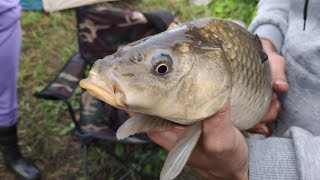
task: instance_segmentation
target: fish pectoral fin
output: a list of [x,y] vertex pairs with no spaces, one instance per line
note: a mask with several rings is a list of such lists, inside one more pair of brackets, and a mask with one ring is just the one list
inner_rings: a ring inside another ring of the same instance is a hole
[[157,131],[165,130],[170,128],[173,127],[173,123],[165,119],[155,116],[144,114],[136,114],[123,123],[118,129],[116,133],[116,136],[118,140],[123,139],[140,132]]
[[183,169],[192,152],[200,137],[202,130],[202,122],[197,122],[186,130],[178,139],[176,143],[172,149],[169,153],[167,157],[161,172],[160,177],[161,180],[171,180],[177,177]]

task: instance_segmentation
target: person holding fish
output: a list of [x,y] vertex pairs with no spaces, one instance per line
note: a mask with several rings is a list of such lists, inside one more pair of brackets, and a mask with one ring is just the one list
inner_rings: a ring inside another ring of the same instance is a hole
[[[266,0],[259,2],[259,8],[256,16],[249,28],[250,33],[242,27],[230,21],[212,18],[204,18],[179,25],[167,31],[130,44],[116,53],[95,62],[87,79],[81,80],[80,85],[98,98],[111,105],[125,110],[137,112],[117,130],[117,138],[122,139],[139,132],[146,132],[153,141],[169,151],[168,155],[160,175],[160,180],[175,179],[186,164],[206,179],[230,179],[234,180],[253,179],[318,179],[320,175],[320,75],[319,71],[320,43],[319,13],[320,3],[316,1],[282,0]],[[261,133],[270,133],[264,124],[275,119],[280,112],[274,126],[273,137],[262,139],[245,138],[240,131],[246,131],[259,124],[253,131]],[[279,98],[272,93],[272,89],[279,94]],[[291,87],[288,92],[288,81]],[[279,99],[282,104],[280,111]]]
[[40,171],[35,165],[26,159],[24,157],[21,153],[18,146],[17,127],[18,114],[17,110],[18,106],[17,101],[17,87],[18,65],[20,53],[21,39],[21,29],[19,20],[20,16],[21,8],[19,4],[20,0],[1,0],[0,3],[0,76],[0,150],[3,154],[4,160],[7,166],[19,175],[19,179],[40,179]]
[[[319,179],[320,175],[320,77],[319,69],[320,65],[320,30],[319,26],[320,14],[320,1],[279,0],[261,0],[256,16],[249,27],[251,32],[259,35],[270,62],[274,90],[279,93],[279,99],[282,104],[277,121],[274,123],[273,136],[262,140],[245,139],[230,121],[230,106],[229,102],[217,113],[204,121],[202,138],[191,155],[188,164],[196,171],[207,179],[303,179],[314,180]],[[178,137],[185,128],[178,126],[169,131],[148,133],[153,140],[168,150],[170,150]],[[279,103],[275,95],[264,120],[272,120],[278,115]],[[260,132],[266,132],[266,128],[261,126]],[[290,87],[288,92],[287,76]]]

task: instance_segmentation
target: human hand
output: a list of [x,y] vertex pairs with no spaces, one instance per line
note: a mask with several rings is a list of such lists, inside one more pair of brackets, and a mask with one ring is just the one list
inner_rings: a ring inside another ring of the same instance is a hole
[[285,58],[278,53],[270,41],[266,39],[261,39],[261,42],[266,54],[268,55],[269,62],[271,71],[272,79],[272,88],[277,92],[287,92],[289,87],[288,84],[285,73],[285,69],[287,62]]
[[171,22],[168,28],[168,30],[180,24],[180,20],[179,22],[178,18],[174,18],[173,22]]
[[261,42],[263,47],[265,51],[268,56],[272,79],[272,87],[274,91],[268,111],[263,118],[261,122],[251,129],[250,128],[249,132],[262,134],[267,135],[271,135],[271,128],[267,127],[277,118],[280,108],[280,103],[275,92],[281,92],[287,92],[289,87],[288,84],[285,73],[285,68],[287,63],[284,57],[279,54],[274,47],[270,41],[266,39],[261,39]]
[[[207,179],[226,179],[241,180],[248,179],[248,150],[245,139],[239,130],[233,126],[230,117],[230,101],[228,101],[221,110],[214,115],[204,120],[203,121],[203,131],[198,143],[192,153],[187,164],[191,168]],[[169,130],[160,132],[148,132],[149,137],[156,143],[168,150],[172,148],[178,137],[182,134],[186,127],[178,125]]]

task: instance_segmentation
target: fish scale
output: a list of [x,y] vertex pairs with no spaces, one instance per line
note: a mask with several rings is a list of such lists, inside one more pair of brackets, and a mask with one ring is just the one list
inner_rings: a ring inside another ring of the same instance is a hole
[[[172,122],[190,126],[179,138],[168,155],[160,175],[161,180],[173,179],[180,173],[187,161],[202,132],[202,120],[217,113],[229,98],[231,102],[231,120],[236,127],[241,130],[249,129],[259,122],[269,107],[272,92],[269,65],[265,58],[259,38],[233,22],[219,19],[206,18],[179,25],[167,31],[128,45],[112,56],[108,56],[103,59],[96,61],[87,79],[81,80],[80,85],[98,98],[111,105],[118,108],[139,112],[140,114],[129,119],[117,130],[117,138],[124,138],[139,132],[163,130],[172,127]],[[163,68],[159,72],[159,67]]]
[[[211,21],[212,24],[207,27],[215,26],[219,26],[221,28],[212,28],[212,33],[216,34],[220,39],[221,37],[221,42],[225,42],[225,45],[222,45],[225,49],[227,55],[232,68],[233,78],[232,84],[231,101],[231,106],[236,106],[238,107],[240,103],[247,104],[246,112],[254,110],[254,106],[261,106],[262,103],[258,104],[254,101],[260,97],[265,97],[270,96],[271,92],[271,81],[269,69],[267,63],[263,64],[261,58],[258,53],[258,51],[251,51],[261,45],[254,36],[245,31],[241,34],[238,28],[228,28],[235,25],[231,22],[226,23],[223,21]],[[240,109],[237,111],[231,111],[234,112],[231,116],[232,119],[238,119],[233,121],[241,122],[248,118],[247,114],[251,113],[239,113]],[[262,86],[266,88],[264,89],[258,88]],[[251,41],[248,41],[248,37],[245,36],[249,36]],[[252,98],[242,98],[250,96]],[[227,37],[225,31],[228,31]],[[240,42],[243,45],[239,45]],[[241,47],[239,48],[233,48],[235,47]],[[236,62],[240,61],[241,63]]]

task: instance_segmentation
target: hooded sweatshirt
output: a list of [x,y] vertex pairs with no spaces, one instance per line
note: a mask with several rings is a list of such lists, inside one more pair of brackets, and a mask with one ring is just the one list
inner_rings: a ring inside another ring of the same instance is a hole
[[289,92],[279,95],[281,103],[281,109],[274,128],[274,137],[261,140],[256,140],[248,139],[250,172],[250,179],[302,179],[315,180],[320,178],[320,0],[260,0],[257,14],[249,27],[249,31],[271,41],[279,53],[286,58],[288,62],[286,70],[286,74],[289,84]]

